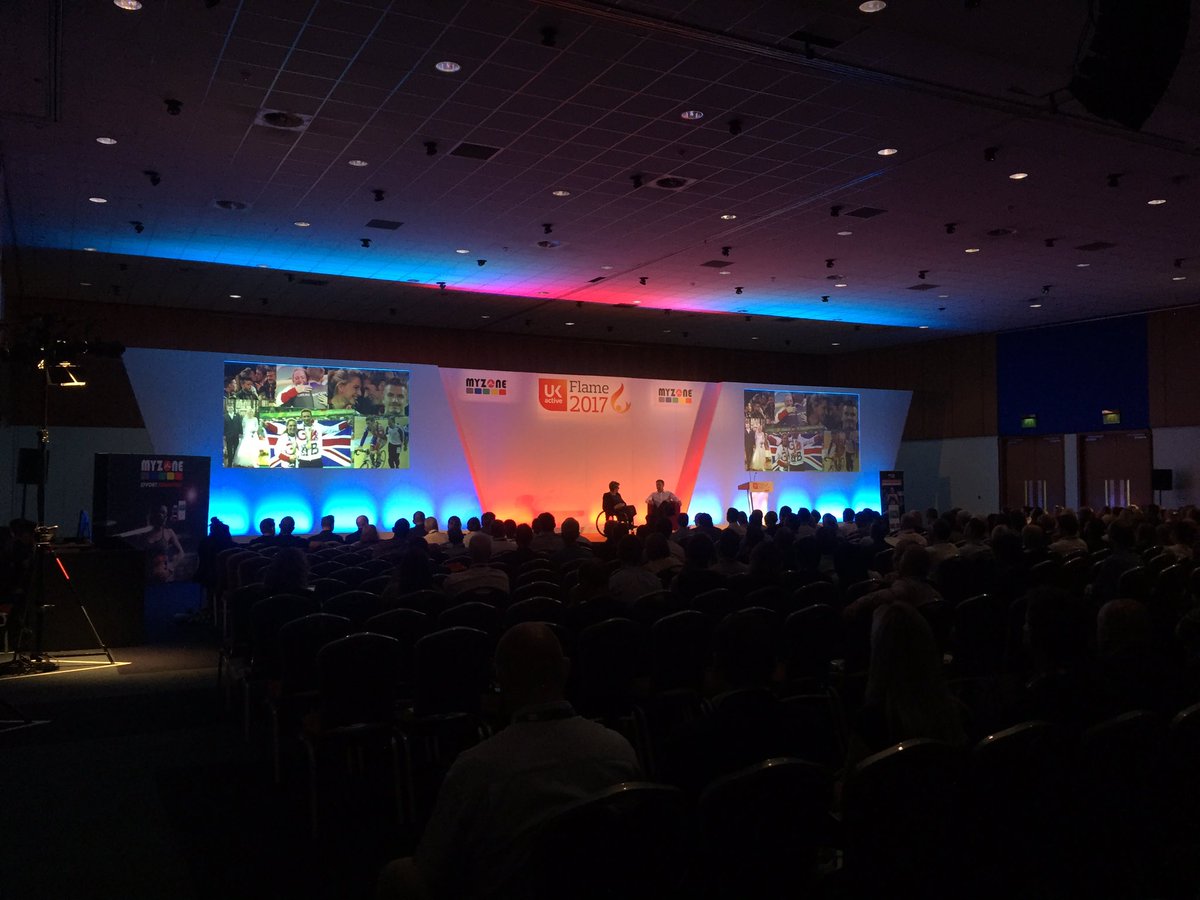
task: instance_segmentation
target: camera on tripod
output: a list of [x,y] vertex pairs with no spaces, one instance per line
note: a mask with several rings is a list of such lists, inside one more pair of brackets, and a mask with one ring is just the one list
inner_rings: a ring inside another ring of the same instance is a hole
[[35,527],[34,532],[35,545],[49,545],[53,543],[59,525],[40,525]]

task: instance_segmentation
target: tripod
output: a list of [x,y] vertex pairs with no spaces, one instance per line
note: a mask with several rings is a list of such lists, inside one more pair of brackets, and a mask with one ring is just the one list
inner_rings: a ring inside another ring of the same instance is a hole
[[[35,532],[35,550],[18,632],[11,659],[0,667],[0,675],[17,675],[43,673],[56,670],[59,665],[44,652],[43,639],[46,605],[45,600],[46,572],[51,566],[51,560],[62,575],[72,599],[82,612],[97,645],[103,652],[110,664],[115,664],[114,658],[98,632],[91,617],[76,590],[69,572],[60,555],[51,543],[57,526],[39,526]],[[59,653],[60,657],[95,655],[89,652]],[[27,651],[25,645],[31,635],[34,643]],[[32,628],[28,627],[31,613],[36,617]]]

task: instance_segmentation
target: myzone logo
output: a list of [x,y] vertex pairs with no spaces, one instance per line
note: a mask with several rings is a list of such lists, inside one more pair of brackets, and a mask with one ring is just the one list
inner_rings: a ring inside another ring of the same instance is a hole
[[508,391],[507,380],[491,377],[468,377],[464,379],[466,393],[470,395],[502,396],[506,396]]

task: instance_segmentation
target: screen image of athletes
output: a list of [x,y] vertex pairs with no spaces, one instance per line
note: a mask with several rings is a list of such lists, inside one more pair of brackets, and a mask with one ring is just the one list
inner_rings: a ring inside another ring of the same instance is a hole
[[747,471],[859,472],[859,397],[855,394],[847,394],[747,389],[744,396],[744,421],[745,463]]
[[223,403],[224,423],[222,463],[227,468],[286,469],[305,468],[409,469],[409,375],[408,371],[353,368],[331,368],[300,363],[248,362],[225,362]]

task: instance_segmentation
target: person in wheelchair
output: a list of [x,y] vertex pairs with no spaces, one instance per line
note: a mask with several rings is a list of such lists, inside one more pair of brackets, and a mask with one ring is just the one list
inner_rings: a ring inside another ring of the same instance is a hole
[[635,515],[635,510],[633,506],[625,503],[619,492],[619,483],[612,480],[609,484],[609,490],[602,496],[602,508],[606,517],[618,519],[632,526]]

